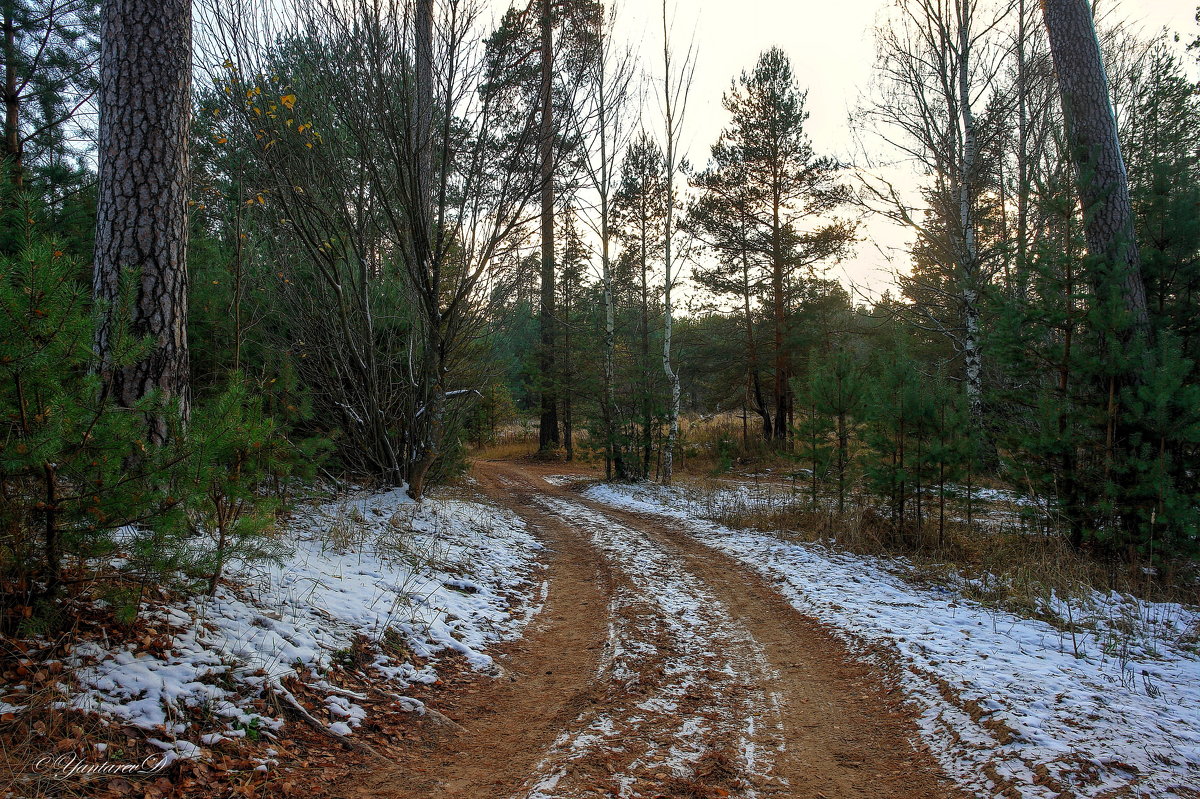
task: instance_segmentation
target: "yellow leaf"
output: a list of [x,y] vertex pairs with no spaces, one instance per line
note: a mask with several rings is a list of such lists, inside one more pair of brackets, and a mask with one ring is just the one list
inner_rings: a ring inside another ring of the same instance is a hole
[[290,110],[294,107],[296,100],[296,96],[292,94],[281,96],[280,101],[284,106]]

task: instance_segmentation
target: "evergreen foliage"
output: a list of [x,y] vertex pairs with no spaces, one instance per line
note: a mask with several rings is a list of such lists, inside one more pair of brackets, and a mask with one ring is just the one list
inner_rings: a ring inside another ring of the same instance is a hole
[[[1200,128],[1200,94],[1176,42],[1106,36],[1107,57],[1129,62],[1112,74],[1149,320],[1132,320],[1119,268],[1087,247],[1092,208],[1079,208],[1073,153],[1042,31],[1010,20],[952,19],[933,7],[900,1],[880,29],[881,102],[857,116],[916,165],[914,201],[861,174],[855,198],[847,165],[817,153],[808,137],[807,94],[785,51],[772,47],[733,80],[723,100],[727,123],[688,187],[669,199],[666,156],[645,118],[604,150],[612,169],[604,219],[582,176],[595,136],[583,94],[600,55],[602,6],[589,0],[553,4],[552,137],[541,135],[541,15],[515,6],[488,32],[482,22],[439,18],[433,65],[425,64],[402,4],[289,3],[299,22],[287,35],[210,42],[192,118],[188,314],[193,412],[187,426],[153,393],[132,409],[111,403],[93,369],[97,307],[89,292],[95,220],[90,104],[97,33],[95,0],[13,0],[2,5],[13,36],[4,55],[21,88],[8,112],[0,196],[0,580],[25,597],[59,592],[77,570],[117,561],[122,579],[215,591],[232,563],[278,555],[273,530],[295,492],[325,467],[332,477],[410,485],[415,494],[466,469],[468,445],[490,446],[553,397],[568,458],[604,458],[617,478],[661,477],[673,399],[662,357],[681,375],[683,418],[677,465],[705,453],[697,430],[716,416],[727,423],[710,447],[718,471],[769,458],[798,464],[812,509],[843,517],[868,511],[904,546],[946,545],[953,522],[970,524],[977,482],[1028,493],[1040,510],[1038,530],[1097,556],[1165,567],[1200,556]],[[916,231],[893,293],[868,302],[826,275],[851,250],[860,228],[844,211],[855,200]],[[544,319],[546,254],[537,245],[547,145],[553,157],[553,318]],[[672,200],[688,209],[671,243],[677,282],[670,351],[664,354],[667,211]],[[600,263],[612,272],[612,376],[606,374],[608,322]],[[118,323],[117,363],[133,362],[147,350]],[[145,418],[166,417],[172,433],[160,446],[145,441]],[[540,356],[547,322],[554,328],[553,369]],[[436,74],[433,100],[419,76],[426,66]]]

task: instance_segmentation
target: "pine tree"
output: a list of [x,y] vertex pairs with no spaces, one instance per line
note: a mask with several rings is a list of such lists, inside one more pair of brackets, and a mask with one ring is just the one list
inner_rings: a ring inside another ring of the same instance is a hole
[[816,412],[832,418],[832,427],[836,440],[833,469],[837,485],[838,513],[844,513],[851,464],[850,443],[853,425],[860,420],[866,406],[864,366],[857,354],[846,348],[840,348],[814,356],[808,383],[810,402]]
[[621,177],[614,200],[614,211],[618,236],[622,243],[621,265],[630,273],[635,302],[637,369],[637,415],[641,424],[640,447],[640,473],[643,479],[650,477],[653,454],[653,439],[655,400],[653,389],[651,357],[652,318],[655,305],[653,282],[663,256],[662,232],[666,214],[665,165],[661,149],[648,134],[643,133],[632,142],[622,162]]
[[1159,40],[1151,50],[1133,101],[1133,109],[1125,143],[1128,155],[1131,197],[1145,283],[1151,327],[1157,332],[1170,331],[1179,338],[1186,354],[1194,360],[1200,355],[1200,272],[1200,191],[1200,134],[1194,122],[1200,113],[1200,94],[1168,42]]
[[85,141],[90,127],[83,111],[96,89],[95,57],[97,48],[99,2],[95,0],[7,0],[0,5],[4,78],[3,91],[5,108],[3,150],[6,182],[20,191],[31,179],[34,187],[56,199],[65,177],[70,180],[84,170],[78,160],[86,153]]
[[923,490],[929,482],[931,440],[936,420],[935,407],[928,390],[927,382],[902,343],[895,353],[879,353],[872,372],[874,380],[868,398],[864,436],[863,469],[868,485],[875,494],[886,499],[892,524],[902,541],[919,546],[924,513]]
[[837,426],[823,402],[826,387],[820,375],[813,372],[806,383],[800,383],[793,389],[800,401],[799,418],[792,431],[797,444],[796,457],[805,465],[809,472],[810,506],[815,510],[818,505],[818,486],[827,480],[836,453],[841,454],[833,438]]
[[[0,403],[5,410],[0,447],[0,511],[4,528],[14,534],[12,546],[19,564],[40,563],[46,594],[58,588],[66,557],[100,555],[113,548],[112,531],[123,525],[155,517],[165,539],[173,527],[169,515],[178,515],[179,501],[169,493],[169,467],[180,453],[146,445],[145,423],[117,406],[102,392],[99,378],[89,371],[95,325],[79,275],[79,264],[52,242],[36,238],[27,231],[20,254],[0,259]],[[113,363],[122,367],[146,357],[147,343],[130,336],[122,318],[114,321],[110,343]],[[153,396],[140,399],[134,409],[170,421],[160,402]]]
[[585,245],[577,227],[575,210],[569,206],[562,215],[562,252],[558,259],[558,327],[561,332],[559,373],[560,381],[556,394],[560,401],[563,437],[567,460],[575,460],[575,399],[581,396],[579,351],[584,344],[583,335],[586,305],[585,282],[589,259]]
[[[841,167],[834,159],[816,156],[806,132],[806,94],[798,86],[788,57],[778,47],[763,52],[753,69],[742,73],[722,102],[733,119],[712,149],[709,167],[694,179],[702,197],[693,208],[689,226],[720,253],[725,272],[744,269],[741,290],[744,306],[752,287],[762,287],[771,322],[773,381],[773,437],[786,439],[793,405],[790,383],[794,368],[787,342],[790,335],[789,319],[795,303],[793,289],[816,264],[841,257],[854,240],[854,225],[831,217],[849,198],[845,187],[837,181]],[[736,286],[736,272],[731,284],[727,278],[712,285],[728,290]]]

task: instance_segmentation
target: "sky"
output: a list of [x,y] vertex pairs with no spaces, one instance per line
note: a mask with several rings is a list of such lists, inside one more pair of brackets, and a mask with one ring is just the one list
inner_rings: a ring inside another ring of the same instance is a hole
[[[682,48],[693,35],[699,53],[683,137],[691,163],[703,166],[709,149],[728,120],[720,100],[735,75],[752,66],[761,51],[777,44],[789,55],[801,86],[808,89],[809,131],[817,153],[850,159],[855,149],[846,119],[870,81],[874,55],[873,28],[878,14],[889,5],[889,0],[667,0],[674,5],[674,41]],[[863,232],[879,246],[869,241],[859,244],[857,256],[832,269],[829,275],[859,286],[867,293],[875,296],[892,284],[892,270],[905,266],[903,257],[889,264],[888,252],[894,257],[905,242],[907,234],[880,220],[868,220]],[[659,0],[624,0],[619,4],[617,36],[638,48],[647,69],[659,70],[661,61],[661,8]],[[1140,24],[1150,33],[1164,26],[1188,35],[1198,32],[1194,17],[1199,0],[1101,0],[1109,10]],[[644,112],[654,122],[658,122],[658,103],[651,97]]]

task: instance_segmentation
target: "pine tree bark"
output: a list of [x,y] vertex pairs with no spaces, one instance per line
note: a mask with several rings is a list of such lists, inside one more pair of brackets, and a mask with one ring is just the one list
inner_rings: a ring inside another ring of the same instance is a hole
[[[1109,85],[1088,0],[1042,0],[1042,11],[1057,75],[1077,184],[1077,192],[1085,220],[1085,237],[1090,255],[1100,259],[1105,268],[1096,273],[1095,288],[1102,297],[1111,289],[1117,291],[1129,320],[1125,341],[1149,335],[1149,318],[1136,238],[1126,168],[1118,137],[1117,124],[1110,98]],[[1111,278],[1102,273],[1111,269]]]
[[[627,477],[622,449],[617,438],[615,383],[615,345],[616,339],[612,260],[611,255],[610,162],[609,121],[609,96],[605,65],[606,43],[597,49],[597,127],[600,152],[598,188],[600,223],[602,280],[604,312],[604,398],[601,406],[606,440],[606,478],[623,480]],[[599,38],[603,43],[608,33],[601,24]]]
[[785,346],[785,329],[787,321],[784,282],[784,265],[785,255],[780,241],[779,202],[777,197],[773,204],[772,219],[772,311],[774,329],[774,398],[775,404],[774,437],[781,442],[788,438],[788,413],[791,395],[789,367],[789,355]]
[[23,187],[23,175],[22,150],[20,132],[20,96],[18,88],[16,26],[12,4],[7,2],[4,6],[3,31],[3,42],[5,65],[4,101],[5,108],[4,129],[4,156],[13,187],[19,190]]
[[539,370],[542,383],[539,428],[539,446],[542,451],[557,449],[560,442],[557,407],[557,376],[555,356],[556,332],[554,234],[554,168],[553,159],[554,129],[553,106],[553,39],[551,0],[541,0],[540,30],[541,34],[541,110],[540,133],[541,203],[541,256],[539,324],[540,332]]
[[[100,373],[112,398],[128,408],[154,390],[179,403],[185,419],[190,405],[187,335],[188,145],[191,93],[191,0],[109,0],[103,4],[101,19],[97,218],[93,285],[95,298],[106,310],[95,337]],[[137,363],[120,367],[113,362],[116,322],[125,299],[133,300],[129,315],[132,336],[152,338],[151,350]],[[167,437],[166,419],[151,419],[150,440],[160,443]],[[122,297],[124,269],[135,273],[129,297]]]
[[752,290],[749,275],[749,261],[748,252],[743,250],[741,257],[741,265],[743,311],[746,327],[748,366],[748,382],[747,391],[752,407],[761,420],[762,437],[766,442],[771,439],[773,430],[772,419],[763,395],[761,375],[754,332],[751,299]]
[[562,346],[563,362],[560,368],[561,378],[562,433],[566,459],[569,463],[574,460],[573,419],[572,399],[574,390],[574,367],[571,334],[572,319],[571,297],[576,288],[571,279],[564,279],[562,311]]
[[602,409],[606,440],[606,447],[609,470],[606,476],[622,480],[627,478],[622,449],[617,440],[616,402],[615,393],[615,308],[613,286],[613,272],[610,248],[610,217],[608,183],[608,147],[605,115],[606,110],[602,85],[600,96],[600,131],[602,183],[600,194],[600,230],[603,298],[605,319],[604,326],[604,398]]
[[642,202],[640,250],[640,311],[639,326],[641,389],[642,437],[641,477],[646,480],[650,476],[653,457],[652,392],[650,377],[649,296],[647,238],[645,200],[643,196]]

